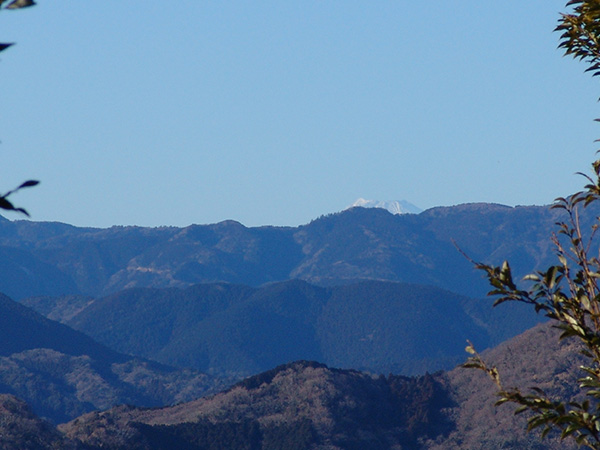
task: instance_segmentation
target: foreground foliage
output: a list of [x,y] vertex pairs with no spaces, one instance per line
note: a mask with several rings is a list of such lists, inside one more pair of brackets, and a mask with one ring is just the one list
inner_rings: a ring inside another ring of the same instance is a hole
[[[28,212],[24,209],[19,207],[15,207],[12,202],[7,199],[12,194],[23,188],[32,187],[40,183],[35,180],[28,180],[15,189],[12,190],[0,196],[0,209],[6,210],[10,210],[22,213],[29,216]],[[34,0],[14,0],[3,7],[5,0],[0,0],[0,11],[6,9],[19,9],[35,5]],[[0,53],[15,44],[13,43],[0,43]]]
[[12,202],[7,199],[12,194],[24,188],[36,186],[40,182],[36,180],[28,180],[16,188],[6,193],[0,197],[0,209],[16,211],[24,214],[29,216],[28,212],[23,208],[19,207],[15,207]]
[[[522,288],[514,282],[509,264],[505,261],[500,267],[479,263],[475,266],[485,272],[493,289],[489,294],[498,297],[494,306],[510,300],[532,305],[536,311],[555,321],[555,326],[563,331],[559,339],[577,339],[581,345],[580,352],[585,358],[586,363],[580,367],[583,376],[578,380],[580,394],[566,401],[550,398],[540,387],[534,387],[525,394],[518,388],[504,386],[497,368],[485,362],[470,343],[466,350],[473,355],[463,367],[480,369],[487,373],[497,385],[499,398],[497,404],[512,403],[519,405],[514,414],[526,412],[530,413],[527,430],[542,428],[542,438],[554,430],[559,430],[562,438],[572,437],[578,445],[600,450],[600,286],[600,263],[595,235],[600,225],[600,217],[587,230],[581,225],[580,216],[582,209],[595,206],[600,198],[600,159],[592,164],[593,176],[584,175],[589,182],[583,190],[566,198],[558,198],[552,207],[566,211],[566,219],[557,223],[557,230],[552,237],[558,262],[545,270],[538,271],[525,277],[524,282],[529,283],[528,287]],[[600,1],[571,1],[566,5],[574,8],[570,14],[563,14],[556,30],[562,33],[559,47],[565,49],[565,53],[590,64],[588,70],[595,76],[600,75]]]
[[[6,3],[6,0],[0,0],[0,11],[5,10],[10,10],[19,9],[35,5],[35,2],[32,0],[14,0],[5,5],[2,4]],[[0,52],[14,45],[14,43],[0,43]]]
[[463,367],[482,369],[494,380],[499,389],[497,405],[509,402],[519,404],[516,414],[528,411],[533,413],[528,422],[528,430],[542,427],[542,437],[554,429],[561,430],[561,437],[573,436],[577,443],[595,449],[600,449],[600,289],[598,283],[600,276],[600,261],[589,252],[595,242],[594,236],[599,224],[594,224],[586,236],[581,229],[578,210],[585,205],[600,199],[600,160],[594,164],[596,179],[582,191],[568,198],[560,198],[553,207],[566,210],[568,219],[558,223],[558,231],[551,237],[557,251],[558,264],[526,276],[523,281],[533,283],[527,288],[523,289],[514,282],[508,261],[498,267],[479,263],[476,267],[486,272],[493,289],[489,295],[498,296],[494,306],[510,300],[532,305],[539,312],[556,322],[555,326],[563,331],[559,339],[570,338],[578,339],[582,345],[581,352],[586,358],[587,364],[581,367],[584,376],[579,379],[579,386],[584,395],[582,399],[562,401],[549,398],[542,389],[535,387],[526,395],[517,388],[505,388],[496,367],[488,365],[469,343],[467,350],[472,355]]

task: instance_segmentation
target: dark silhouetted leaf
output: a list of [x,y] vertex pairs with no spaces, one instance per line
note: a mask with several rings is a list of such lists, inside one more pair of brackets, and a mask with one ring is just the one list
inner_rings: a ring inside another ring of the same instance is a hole
[[0,43],[0,52],[8,48],[13,45],[15,44],[13,43]]
[[15,209],[12,203],[9,201],[4,197],[0,197],[0,208],[2,209],[9,210],[13,210]]
[[38,185],[40,182],[37,180],[28,180],[20,185],[17,189],[32,187]]
[[18,9],[33,6],[36,4],[35,1],[31,0],[15,0],[9,4],[6,8],[7,9]]

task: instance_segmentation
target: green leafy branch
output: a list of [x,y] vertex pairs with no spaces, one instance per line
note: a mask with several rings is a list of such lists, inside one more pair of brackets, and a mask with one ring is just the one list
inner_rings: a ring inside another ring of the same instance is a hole
[[575,338],[582,344],[581,351],[587,362],[581,369],[584,375],[577,381],[584,398],[584,402],[551,400],[540,388],[531,388],[531,392],[524,394],[517,388],[508,389],[503,386],[497,368],[487,364],[469,343],[466,349],[471,355],[462,367],[483,370],[497,385],[499,399],[496,404],[513,403],[518,405],[515,415],[526,411],[531,413],[527,427],[528,431],[541,427],[543,438],[553,429],[559,430],[562,439],[572,435],[578,444],[594,449],[600,449],[600,291],[599,287],[600,271],[600,260],[590,254],[600,222],[597,218],[586,237],[582,231],[579,211],[600,198],[600,160],[593,163],[595,178],[585,175],[589,182],[585,189],[567,198],[558,198],[552,207],[566,212],[566,219],[557,223],[558,230],[551,238],[555,246],[558,264],[525,276],[524,280],[531,285],[524,290],[515,282],[508,261],[499,266],[474,262],[476,268],[484,272],[492,288],[488,295],[496,297],[495,306],[508,301],[516,301],[530,305],[554,321],[554,326],[562,330],[560,339]]
[[[582,174],[589,182],[582,191],[569,197],[556,199],[553,208],[563,210],[567,218],[557,223],[557,231],[550,237],[556,249],[557,263],[544,271],[538,271],[524,277],[529,287],[523,290],[515,282],[508,262],[495,266],[472,261],[476,267],[484,272],[492,288],[488,295],[496,297],[495,306],[507,301],[517,301],[533,306],[536,311],[551,319],[562,332],[559,339],[575,339],[579,341],[586,364],[580,367],[584,375],[577,382],[584,400],[580,402],[573,398],[568,401],[551,400],[542,389],[534,387],[525,395],[517,388],[506,389],[503,385],[496,367],[487,364],[469,343],[466,349],[471,355],[462,367],[483,370],[494,382],[498,388],[499,399],[496,404],[513,403],[518,405],[515,415],[526,411],[531,413],[527,427],[528,431],[542,427],[542,438],[554,429],[559,431],[562,438],[573,437],[579,445],[594,449],[600,449],[600,291],[599,287],[600,271],[600,262],[597,254],[591,254],[592,247],[597,247],[596,233],[600,225],[600,218],[596,219],[586,237],[582,231],[580,211],[600,199],[600,159],[592,164],[593,176]],[[594,76],[600,75],[600,0],[571,0],[565,5],[572,11],[561,15],[556,31],[561,33],[559,46],[566,54],[590,65],[586,70]]]
[[518,388],[506,389],[501,382],[498,368],[488,365],[476,351],[469,341],[466,351],[472,355],[461,367],[482,370],[492,379],[498,388],[497,394],[499,398],[495,405],[498,406],[505,403],[515,403],[520,406],[515,410],[515,415],[528,411],[533,413],[528,421],[527,430],[529,432],[539,427],[543,427],[541,437],[543,438],[554,428],[560,429],[563,439],[573,434],[577,443],[595,449],[600,431],[600,424],[595,416],[589,413],[590,402],[586,400],[582,403],[572,402],[566,403],[559,401],[551,400],[542,389],[533,386],[530,394],[523,395]]
[[555,31],[561,32],[559,48],[565,49],[565,54],[586,62],[591,66],[586,71],[593,72],[593,76],[600,75],[600,43],[598,39],[600,35],[600,2],[594,1],[572,0],[567,3],[566,7],[573,7],[572,13],[566,14],[562,14]]

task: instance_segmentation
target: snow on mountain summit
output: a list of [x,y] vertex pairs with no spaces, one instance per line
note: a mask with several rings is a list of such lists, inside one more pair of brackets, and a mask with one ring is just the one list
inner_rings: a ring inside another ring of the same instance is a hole
[[393,214],[417,214],[423,211],[421,209],[411,203],[404,200],[394,201],[388,201],[368,200],[360,198],[347,208],[348,209],[355,207],[372,208],[382,208],[387,210]]

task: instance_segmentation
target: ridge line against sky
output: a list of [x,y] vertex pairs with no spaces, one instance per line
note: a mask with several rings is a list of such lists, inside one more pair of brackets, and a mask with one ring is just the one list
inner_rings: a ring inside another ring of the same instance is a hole
[[573,173],[587,170],[596,150],[599,83],[584,72],[585,65],[562,57],[554,27],[565,1],[507,1],[492,5],[468,0],[459,3],[424,0],[416,6],[405,2],[265,2],[235,1],[224,4],[186,0],[171,4],[138,0],[113,1],[40,0],[35,8],[0,13],[0,39],[18,44],[2,53],[0,64],[2,190],[7,190],[30,178],[41,179],[42,185],[15,196],[14,202],[27,208],[34,220],[53,220],[81,226],[107,227],[113,225],[180,226],[234,219],[246,225],[300,225],[324,214],[341,210],[360,197],[381,200],[404,199],[422,208],[470,202],[490,202],[510,205],[547,204],[582,187],[585,181]]

